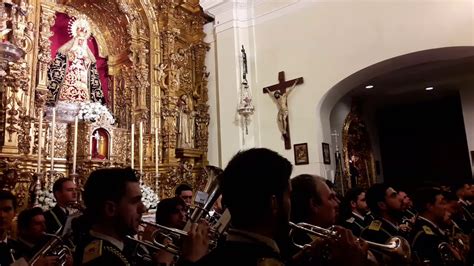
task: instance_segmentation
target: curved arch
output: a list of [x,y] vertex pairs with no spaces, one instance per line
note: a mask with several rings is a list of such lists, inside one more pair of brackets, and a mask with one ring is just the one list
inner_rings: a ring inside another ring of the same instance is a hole
[[458,46],[454,47],[447,47],[424,50],[402,55],[385,60],[367,67],[361,70],[356,72],[340,81],[327,91],[318,103],[316,111],[319,113],[321,126],[320,128],[322,139],[326,140],[330,140],[330,127],[329,118],[332,108],[346,95],[355,88],[367,84],[367,82],[379,76],[398,70],[412,66],[443,61],[449,61],[474,56],[474,46]]

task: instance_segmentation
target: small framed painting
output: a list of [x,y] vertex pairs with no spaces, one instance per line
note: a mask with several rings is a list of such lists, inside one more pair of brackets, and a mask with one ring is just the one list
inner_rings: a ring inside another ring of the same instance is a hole
[[308,148],[307,143],[302,143],[300,144],[294,144],[294,149],[295,165],[298,165],[309,164],[308,152]]

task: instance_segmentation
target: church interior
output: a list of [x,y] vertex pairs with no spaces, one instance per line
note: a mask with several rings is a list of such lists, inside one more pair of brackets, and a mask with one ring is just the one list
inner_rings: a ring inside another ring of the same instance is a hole
[[[0,0],[0,190],[11,191],[15,196],[20,210],[36,206],[46,209],[55,206],[53,183],[62,178],[70,178],[82,192],[90,174],[99,169],[131,167],[140,178],[142,200],[148,210],[155,210],[160,200],[173,197],[179,184],[189,184],[195,191],[207,191],[215,184],[209,167],[225,168],[237,152],[254,148],[265,148],[275,151],[292,164],[291,178],[303,174],[316,175],[332,183],[335,191],[342,196],[352,187],[367,189],[377,183],[386,182],[408,191],[426,185],[472,184],[474,163],[474,0],[438,1],[433,0],[391,1],[350,0],[346,1],[174,0]],[[194,194],[193,201],[198,202],[199,194]]]
[[[472,118],[473,18],[473,1],[432,2],[426,1],[368,3],[364,1],[335,2],[287,1],[169,1],[123,0],[90,1],[84,0],[3,0],[2,4],[1,123],[0,132],[2,188],[16,191],[22,206],[27,206],[35,195],[49,188],[58,177],[72,177],[80,187],[92,170],[99,168],[130,166],[140,172],[143,184],[160,198],[168,197],[177,184],[186,182],[202,189],[207,182],[204,165],[224,166],[237,151],[254,147],[266,147],[277,151],[295,164],[294,175],[305,173],[317,174],[335,182],[343,192],[355,182],[366,186],[382,180],[420,183],[472,178],[473,135]],[[423,9],[427,17],[438,18],[428,21],[418,17],[417,9]],[[359,177],[350,179],[352,169]]]

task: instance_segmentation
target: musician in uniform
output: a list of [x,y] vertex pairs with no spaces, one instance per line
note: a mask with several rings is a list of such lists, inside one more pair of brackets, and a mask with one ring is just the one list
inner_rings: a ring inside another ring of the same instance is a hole
[[[358,241],[353,235],[350,230],[339,227],[334,227],[339,207],[339,201],[335,192],[330,188],[322,177],[306,174],[294,177],[291,181],[292,190],[291,197],[291,220],[295,223],[305,223],[317,226],[323,228],[332,228],[340,237],[327,242],[324,250],[319,250],[319,258],[315,261],[326,260],[326,265],[367,265],[371,263],[367,261],[367,246],[365,241]],[[292,234],[293,241],[297,244],[303,245],[317,239],[303,232]]]
[[67,178],[59,178],[53,185],[53,194],[56,200],[56,205],[51,209],[45,212],[44,214],[46,221],[46,232],[53,234],[56,234],[63,230],[67,219],[70,213],[69,207],[77,201],[76,185],[71,179]]
[[367,225],[365,221],[365,216],[368,211],[365,192],[362,188],[352,188],[347,191],[345,196],[342,201],[340,209],[341,216],[340,223],[343,227],[350,229],[355,236],[359,237],[362,231]]
[[362,230],[361,237],[369,241],[383,244],[393,236],[407,236],[399,229],[399,224],[401,215],[402,205],[401,199],[393,188],[386,184],[378,183],[369,188],[366,194],[367,203],[375,218],[367,227]]
[[[158,203],[156,211],[156,223],[170,228],[180,229],[180,230],[184,228],[186,221],[186,204],[182,198],[178,197],[163,199]],[[169,264],[175,261],[175,255],[171,253],[164,250],[159,250],[153,255],[154,261],[160,263],[164,263]],[[154,237],[160,242],[165,244],[171,241],[162,235],[158,234]],[[154,236],[153,232],[158,230],[153,227],[148,227],[154,231],[149,231],[144,233],[144,239],[147,235],[150,236]],[[154,241],[151,238],[147,240]],[[181,243],[173,243],[176,245]]]
[[459,202],[462,208],[464,214],[466,218],[470,223],[474,223],[474,203],[472,203],[474,191],[472,189],[470,184],[466,182],[458,184],[457,184],[452,187],[452,192],[456,193],[459,199]]
[[86,214],[91,224],[91,228],[87,237],[76,247],[75,262],[76,265],[131,265],[130,261],[123,252],[125,243],[126,236],[136,234],[143,214],[146,210],[146,208],[141,200],[141,192],[139,183],[139,179],[135,171],[130,168],[112,168],[108,169],[100,169],[92,172],[85,184],[83,196],[86,207]]
[[184,200],[187,206],[190,207],[192,204],[193,191],[191,186],[187,184],[180,184],[175,190],[175,196],[178,197],[179,197]]
[[[28,261],[34,258],[43,248],[47,247],[51,237],[45,234],[46,226],[42,208],[36,207],[33,208],[23,210],[18,216],[18,239],[21,257]],[[34,265],[59,265],[58,256],[57,256],[46,251],[46,254],[42,254]],[[72,258],[69,256],[65,256],[64,262],[68,265],[72,265]]]
[[18,242],[10,238],[10,233],[12,229],[12,223],[17,207],[16,198],[10,191],[0,190],[0,266],[6,265],[10,265],[14,261],[19,258],[19,246]]
[[414,203],[419,214],[414,226],[412,241],[412,250],[416,258],[423,263],[428,263],[433,266],[444,265],[462,265],[460,254],[455,251],[450,244],[445,231],[440,228],[443,224],[446,212],[446,202],[440,189],[429,187],[431,188],[423,188],[417,191],[414,195]]
[[218,246],[202,259],[198,261],[198,265],[264,265],[269,262],[275,265],[283,265],[285,259],[281,255],[277,240],[288,238],[289,228],[290,194],[291,189],[289,181],[292,170],[292,166],[290,162],[275,152],[262,148],[255,148],[237,153],[228,164],[223,173],[221,183],[223,201],[231,213],[232,220],[226,241]]
[[417,213],[416,212],[413,208],[413,202],[412,200],[405,191],[400,190],[399,189],[398,194],[402,201],[402,208],[403,216],[405,219],[409,219],[414,221],[415,218]]

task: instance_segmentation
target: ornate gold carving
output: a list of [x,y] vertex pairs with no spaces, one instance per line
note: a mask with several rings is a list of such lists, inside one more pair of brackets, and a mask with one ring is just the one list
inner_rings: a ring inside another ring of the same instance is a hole
[[351,183],[351,175],[354,176],[358,186],[366,189],[372,185],[375,181],[375,166],[372,148],[368,131],[360,111],[360,102],[357,100],[353,100],[350,113],[347,116],[344,123],[342,139],[343,143],[343,158],[346,178],[344,186],[346,188],[354,187],[356,185]]
[[[147,0],[46,0],[36,7],[37,1],[27,1],[34,7],[31,11],[31,23],[20,21],[15,37],[17,42],[29,49],[24,61],[10,66],[9,75],[1,81],[0,122],[0,161],[17,157],[18,175],[22,183],[13,186],[27,200],[27,190],[36,166],[38,150],[39,109],[43,108],[48,96],[46,71],[51,61],[51,28],[54,24],[56,11],[70,16],[85,15],[90,19],[92,32],[98,44],[99,55],[108,59],[109,97],[107,104],[116,119],[116,124],[112,126],[98,121],[94,124],[81,122],[78,127],[77,178],[80,188],[92,170],[103,167],[130,165],[131,141],[130,133],[131,123],[135,124],[136,165],[138,165],[138,125],[141,120],[144,124],[144,183],[152,187],[158,186],[161,197],[171,196],[176,184],[183,182],[191,183],[196,188],[202,187],[206,179],[201,168],[206,164],[209,116],[207,81],[208,73],[203,63],[209,45],[203,42],[203,25],[205,21],[201,13],[197,0],[176,1],[162,0],[155,1]],[[45,176],[48,186],[59,175],[68,176],[71,172],[74,131],[71,123],[58,122],[55,131],[55,176]],[[194,149],[176,150],[177,136],[178,98],[183,95],[187,95],[194,114]],[[93,160],[91,153],[91,134],[97,127],[104,127],[110,134],[110,160]],[[46,118],[42,125],[43,147],[42,170],[48,169],[49,133],[50,120]],[[159,136],[159,158],[155,154],[155,127]],[[155,164],[158,158],[160,175],[158,181]],[[5,163],[0,168],[0,175],[7,168]],[[13,0],[19,4],[23,0]]]

